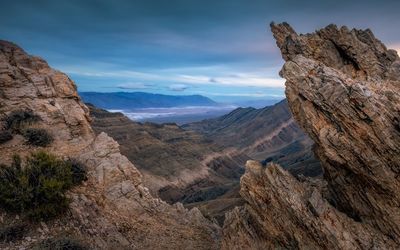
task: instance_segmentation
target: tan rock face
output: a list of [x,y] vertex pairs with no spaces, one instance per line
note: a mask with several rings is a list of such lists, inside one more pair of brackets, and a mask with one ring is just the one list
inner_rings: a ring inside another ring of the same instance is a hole
[[315,153],[321,161],[324,171],[324,185],[316,185],[307,180],[299,182],[275,165],[268,166],[265,170],[250,162],[241,182],[241,194],[248,203],[240,210],[234,211],[225,223],[223,244],[226,249],[241,241],[234,239],[244,238],[252,247],[265,246],[269,247],[349,249],[384,248],[398,248],[400,244],[400,182],[399,178],[400,164],[400,129],[399,125],[400,103],[400,60],[395,51],[389,50],[378,40],[374,37],[371,31],[351,30],[345,27],[339,28],[331,25],[312,34],[298,35],[287,23],[270,26],[286,62],[280,74],[286,78],[286,94],[289,105],[295,119],[314,141],[316,145]]
[[[88,109],[80,100],[74,84],[65,74],[50,68],[44,60],[28,55],[19,46],[0,40],[0,118],[3,118],[12,111],[30,109],[42,119],[35,126],[45,128],[54,138],[54,142],[45,150],[62,157],[76,158],[86,165],[88,172],[88,181],[73,190],[70,194],[72,200],[70,212],[63,217],[30,230],[27,236],[32,240],[7,243],[0,243],[0,249],[18,249],[22,247],[30,248],[34,242],[57,235],[72,234],[84,239],[92,248],[111,249],[184,249],[187,245],[199,249],[215,249],[219,247],[219,227],[206,220],[197,209],[187,210],[180,205],[172,206],[152,197],[147,188],[143,186],[141,174],[129,160],[119,152],[119,144],[106,134],[102,133],[96,136],[89,125]],[[0,145],[1,163],[9,161],[14,153],[25,155],[39,148],[25,145],[22,136],[15,136],[12,140]],[[9,216],[2,214],[1,218]]]
[[241,181],[241,195],[248,202],[245,206],[232,211],[226,218],[223,233],[223,249],[274,249],[278,248],[301,249],[366,249],[371,248],[380,249],[397,246],[389,237],[385,236],[377,229],[365,224],[357,222],[337,210],[322,196],[326,183],[319,179],[307,179],[300,182],[278,165],[272,163],[263,168],[258,162],[248,161],[246,171]]
[[[92,141],[94,136],[88,122],[88,114],[86,106],[81,102],[77,93],[75,84],[64,74],[49,67],[45,61],[37,57],[30,56],[14,44],[0,40],[0,112],[2,118],[12,111],[30,109],[34,111],[41,119],[40,126],[47,128],[55,139],[54,144],[52,144],[51,150],[74,153],[78,152]],[[9,152],[13,153],[15,149],[1,145],[3,153]]]

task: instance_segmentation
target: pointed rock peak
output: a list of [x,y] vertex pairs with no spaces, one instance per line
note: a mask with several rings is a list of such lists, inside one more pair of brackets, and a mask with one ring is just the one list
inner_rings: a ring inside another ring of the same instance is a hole
[[286,80],[286,97],[293,116],[298,123],[315,142],[315,153],[321,161],[324,172],[324,179],[296,179],[276,165],[269,165],[264,169],[255,162],[249,162],[245,173],[241,178],[241,189],[240,193],[246,202],[244,206],[227,215],[224,227],[223,249],[273,249],[277,248],[300,249],[400,249],[400,181],[399,177],[400,161],[400,133],[399,126],[400,88],[400,60],[396,53],[387,49],[368,29],[364,31],[331,25],[314,33],[299,36],[286,24],[270,25],[285,62],[281,74]]
[[297,35],[297,34],[293,28],[287,23],[285,22],[277,24],[276,24],[273,22],[270,23],[271,30],[279,48],[285,43],[286,39],[292,35],[298,36]]
[[304,57],[318,61],[329,67],[339,70],[353,78],[364,79],[376,78],[385,79],[397,79],[400,75],[400,61],[396,52],[392,50],[388,50],[382,42],[376,38],[369,29],[364,30],[350,29],[345,26],[339,28],[335,25],[331,24],[324,28],[312,33],[304,35],[298,35],[289,24],[285,23],[277,24],[271,23],[271,30],[278,46],[281,50],[282,56],[285,61],[289,61],[300,55]]

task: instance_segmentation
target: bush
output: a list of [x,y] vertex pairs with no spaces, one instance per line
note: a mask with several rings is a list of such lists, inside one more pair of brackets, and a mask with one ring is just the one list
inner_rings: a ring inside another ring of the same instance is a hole
[[6,125],[6,129],[10,129],[15,132],[17,133],[21,133],[21,131],[24,126],[40,120],[40,117],[34,114],[33,111],[29,110],[18,110],[10,113],[7,117],[5,121]]
[[2,131],[0,131],[0,144],[3,143],[4,143],[12,139],[13,137],[10,131],[6,130]]
[[66,162],[71,166],[72,176],[72,183],[75,185],[82,183],[82,182],[87,180],[87,176],[86,167],[80,162],[75,159],[70,159]]
[[41,151],[42,152],[33,153],[26,160],[25,166],[22,166],[21,160],[19,156],[15,156],[11,165],[9,166],[4,165],[0,166],[0,206],[8,212],[20,214],[34,220],[47,220],[56,217],[65,211],[68,207],[69,201],[65,195],[66,191],[75,185],[73,177],[72,164],[66,161],[59,160],[55,156]]
[[89,249],[88,247],[84,245],[81,241],[74,238],[64,236],[60,236],[62,237],[53,238],[45,240],[41,242],[36,246],[32,249],[39,250],[84,250]]
[[48,145],[53,141],[53,138],[45,129],[29,128],[24,131],[23,135],[27,141],[29,145],[40,146],[44,147]]
[[25,233],[27,230],[27,225],[26,223],[18,222],[20,223],[16,223],[9,225],[5,225],[0,228],[0,242],[13,242],[19,240],[23,238]]

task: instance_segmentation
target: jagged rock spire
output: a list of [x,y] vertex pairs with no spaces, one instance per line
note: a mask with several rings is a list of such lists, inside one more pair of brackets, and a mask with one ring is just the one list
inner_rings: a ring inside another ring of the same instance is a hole
[[299,35],[287,23],[277,24],[271,23],[271,29],[286,63],[280,73],[286,80],[286,94],[289,105],[294,117],[302,128],[309,134],[316,144],[315,153],[321,161],[324,171],[324,180],[320,181],[312,180],[298,181],[273,164],[264,169],[253,162],[248,164],[246,174],[242,177],[241,192],[247,203],[243,208],[234,211],[227,219],[224,229],[224,247],[228,248],[238,245],[259,249],[280,247],[289,248],[355,249],[378,248],[400,248],[400,242],[400,100],[400,60],[395,50],[389,50],[368,30],[360,30],[330,25],[311,34]]

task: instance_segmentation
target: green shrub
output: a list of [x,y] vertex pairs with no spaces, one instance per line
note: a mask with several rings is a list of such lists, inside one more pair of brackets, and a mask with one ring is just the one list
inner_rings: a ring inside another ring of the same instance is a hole
[[60,236],[60,237],[53,238],[42,241],[33,248],[35,250],[83,250],[90,249],[85,245],[81,242],[81,241],[71,237],[64,236]]
[[0,227],[0,242],[13,242],[22,239],[27,230],[27,226],[29,226],[25,223],[20,222],[9,225],[4,225]]
[[6,125],[6,129],[10,129],[13,131],[17,133],[21,133],[24,126],[40,120],[40,117],[33,113],[33,111],[29,110],[17,110],[10,113],[5,120]]
[[0,207],[8,212],[20,214],[34,220],[46,220],[54,218],[64,212],[68,207],[69,201],[65,195],[66,191],[76,184],[73,178],[72,163],[60,160],[53,155],[41,151],[36,153],[32,153],[30,157],[27,158],[24,166],[22,166],[22,162],[19,156],[15,156],[11,165],[4,165],[0,166]]
[[23,136],[24,136],[28,143],[28,144],[36,146],[40,146],[44,147],[52,143],[53,139],[53,137],[44,129],[33,128],[29,128],[25,130],[24,131]]
[[12,139],[13,137],[10,131],[6,130],[2,131],[0,131],[0,144],[3,143],[4,143]]
[[70,164],[72,173],[72,183],[75,185],[82,183],[82,182],[87,180],[87,175],[86,168],[82,163],[75,159],[71,159],[67,160],[67,163]]

